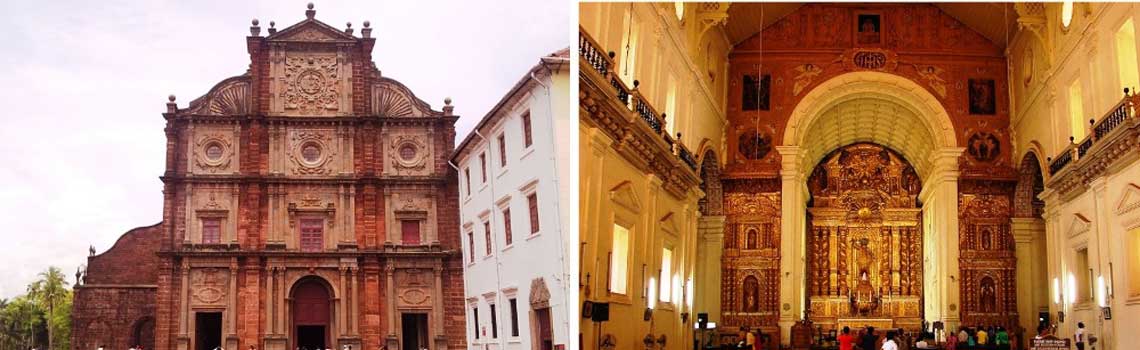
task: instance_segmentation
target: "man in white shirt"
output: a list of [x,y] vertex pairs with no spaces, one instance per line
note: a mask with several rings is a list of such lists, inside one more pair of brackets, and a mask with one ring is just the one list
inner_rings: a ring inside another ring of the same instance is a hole
[[895,331],[890,331],[886,333],[886,339],[881,346],[881,350],[899,350],[898,346],[894,339],[895,337]]
[[1075,338],[1076,346],[1077,350],[1085,350],[1085,326],[1083,322],[1078,322],[1078,328],[1075,334]]

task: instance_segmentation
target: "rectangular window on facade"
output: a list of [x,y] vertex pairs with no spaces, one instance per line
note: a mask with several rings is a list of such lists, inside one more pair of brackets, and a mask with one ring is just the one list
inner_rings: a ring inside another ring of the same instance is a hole
[[464,174],[466,189],[466,194],[469,195],[471,194],[471,190],[470,173],[469,168],[464,168]]
[[504,231],[505,245],[512,245],[513,239],[511,229],[511,225],[510,210],[509,208],[504,208],[502,212],[504,225]]
[[217,218],[204,218],[202,221],[202,243],[207,244],[218,244],[221,240],[221,219]]
[[402,240],[404,244],[418,244],[421,242],[420,225],[420,220],[401,220],[401,224]]
[[524,142],[524,147],[529,147],[533,144],[532,133],[531,116],[529,111],[522,115],[523,130]]
[[519,335],[518,315],[517,304],[517,299],[513,298],[509,299],[511,330],[511,337],[518,337]]
[[321,251],[323,248],[323,229],[324,219],[309,219],[300,219],[300,247],[302,251],[310,252]]
[[529,212],[531,233],[533,234],[539,232],[539,219],[537,201],[537,194],[533,193],[527,196],[528,206]]
[[470,231],[466,234],[468,234],[469,246],[469,260],[470,262],[474,262],[475,256],[474,254],[475,244],[473,236],[473,231]]
[[618,224],[614,224],[610,261],[609,284],[609,292],[619,294],[626,294],[627,290],[628,268],[629,229]]
[[487,172],[486,155],[485,153],[481,153],[479,157],[480,161],[481,171],[481,177],[482,183],[486,183],[487,179]]
[[[1135,37],[1135,31],[1133,22],[1130,17],[1121,26],[1115,35],[1117,63],[1119,72],[1120,86],[1134,87],[1140,85],[1140,73],[1138,73],[1137,51]],[[1118,93],[1123,90],[1117,90]]]
[[500,160],[500,166],[504,168],[507,164],[507,153],[505,139],[505,133],[499,135],[497,141],[498,141]]
[[491,255],[493,247],[492,240],[491,227],[489,221],[484,221],[485,239],[485,255]]
[[491,319],[492,337],[493,339],[498,337],[497,319],[496,304],[490,304],[490,315]]
[[475,340],[480,338],[480,332],[478,312],[478,308],[477,306],[473,306],[472,308],[473,312],[472,311],[473,319],[473,324],[475,336],[474,335]]
[[671,302],[672,288],[671,290],[672,274],[672,249],[668,248],[664,248],[662,252],[661,272],[659,278],[660,289],[659,296],[659,300],[663,302]]

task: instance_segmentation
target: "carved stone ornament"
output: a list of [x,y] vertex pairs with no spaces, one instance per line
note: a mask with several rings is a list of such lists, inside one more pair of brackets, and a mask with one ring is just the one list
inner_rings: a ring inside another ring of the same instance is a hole
[[423,117],[438,114],[431,110],[429,105],[415,97],[409,89],[397,81],[381,77],[380,81],[372,85],[372,96],[373,114],[380,117]]
[[189,106],[187,109],[190,114],[223,116],[230,115],[243,115],[248,113],[250,101],[249,98],[250,92],[249,75],[243,75],[224,80],[213,87],[208,94],[190,102]]
[[336,154],[335,150],[332,146],[331,138],[326,134],[318,131],[298,131],[291,136],[291,149],[289,153],[289,158],[294,165],[292,172],[297,175],[328,175],[332,173],[332,169],[328,165]]
[[195,302],[202,304],[215,304],[219,302],[224,298],[226,294],[224,290],[225,284],[222,279],[221,272],[214,268],[206,268],[193,271],[192,279],[193,291],[192,296]]
[[193,152],[194,161],[196,166],[205,171],[212,173],[216,173],[228,168],[233,158],[234,152],[230,139],[224,135],[219,133],[210,133],[201,136],[196,140]]
[[307,214],[322,214],[327,216],[326,224],[330,228],[335,227],[335,215],[336,207],[334,203],[330,202],[322,204],[323,202],[320,196],[312,194],[305,194],[297,201],[288,203],[288,215],[290,227],[295,227],[296,223],[296,217],[298,213]]
[[530,288],[529,302],[535,310],[549,307],[550,292],[546,285],[545,281],[542,277],[533,279]]
[[402,305],[409,306],[421,306],[430,304],[430,294],[422,288],[406,288],[398,295]]
[[285,82],[281,95],[284,99],[284,108],[306,114],[320,115],[330,111],[339,110],[338,67],[337,57],[330,55],[312,55],[310,56],[290,56],[285,58]]
[[392,166],[399,173],[402,171],[421,171],[425,170],[430,153],[430,149],[422,136],[397,135],[392,141],[389,146],[389,156]]

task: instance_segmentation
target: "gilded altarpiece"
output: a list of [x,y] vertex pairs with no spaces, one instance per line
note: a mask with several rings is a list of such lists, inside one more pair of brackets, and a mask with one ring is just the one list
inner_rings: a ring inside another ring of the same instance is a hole
[[1015,243],[1011,230],[1012,207],[1011,202],[1017,183],[1010,181],[968,180],[960,183],[959,206],[960,253],[959,262],[961,277],[961,319],[963,324],[995,325],[1014,329],[1018,324],[1016,281],[1016,266]]
[[780,218],[780,188],[778,179],[751,179],[747,180],[723,180],[723,208],[725,215],[724,249],[722,259],[722,281],[721,296],[722,323],[729,326],[744,326],[763,329],[767,332],[775,329],[779,316]]
[[921,188],[920,180],[912,167],[898,153],[878,145],[864,143],[847,146],[831,153],[815,168],[807,183],[812,197],[809,207],[807,290],[810,316],[815,323],[826,328],[875,320],[872,324],[892,323],[896,327],[917,328],[922,321],[922,251],[921,208],[916,198]]

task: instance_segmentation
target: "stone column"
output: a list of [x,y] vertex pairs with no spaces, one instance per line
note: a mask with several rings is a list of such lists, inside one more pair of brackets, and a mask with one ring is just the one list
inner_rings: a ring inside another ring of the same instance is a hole
[[781,332],[781,344],[790,345],[790,328],[794,323],[802,318],[804,305],[804,292],[806,277],[804,273],[805,263],[804,256],[806,197],[806,174],[800,169],[804,155],[798,146],[775,146],[782,158],[781,181],[781,205],[779,298],[780,302],[779,324]]
[[389,349],[396,349],[399,347],[396,329],[396,316],[397,312],[395,304],[395,299],[394,272],[394,263],[390,258],[385,262],[386,284],[386,292],[389,297],[385,298],[387,305],[386,311],[388,315],[388,332],[386,340]]
[[266,333],[270,335],[276,334],[276,316],[274,309],[275,300],[276,278],[275,268],[271,266],[267,266],[265,270],[267,275],[265,305],[266,313]]
[[1028,332],[1034,332],[1038,323],[1037,318],[1038,310],[1048,307],[1048,279],[1046,263],[1043,259],[1045,255],[1045,223],[1043,219],[1037,218],[1011,218],[1011,229],[1015,243],[1015,253],[1017,261],[1016,277],[1019,323]]
[[928,321],[944,321],[948,329],[955,329],[959,326],[960,304],[959,246],[958,201],[958,158],[964,149],[959,147],[945,147],[935,151],[930,160],[932,168],[923,183],[923,189],[919,196],[923,203],[924,266],[927,270],[924,277],[925,314]]
[[698,239],[695,277],[694,296],[695,304],[692,311],[692,319],[696,320],[696,313],[708,313],[710,322],[721,322],[721,293],[722,263],[725,216],[701,216],[697,222]]
[[[447,349],[447,337],[444,331],[444,314],[443,295],[442,290],[443,286],[442,279],[442,261],[437,261],[433,269],[434,279],[434,285],[432,289],[432,296],[433,300],[432,311],[432,317],[433,321],[431,327],[434,331],[432,333],[435,339],[435,350],[443,350]],[[503,339],[507,338],[504,335]]]
[[336,332],[340,337],[344,337],[346,334],[347,314],[346,296],[347,298],[346,289],[346,281],[347,267],[342,264],[339,268],[339,287],[340,295],[336,296],[337,304],[337,309]]
[[[1098,277],[1103,276],[1107,285],[1110,279],[1108,266],[1112,261],[1112,250],[1106,246],[1115,243],[1110,241],[1112,224],[1109,220],[1114,218],[1115,205],[1111,201],[1107,193],[1107,178],[1102,176],[1095,179],[1089,184],[1092,195],[1094,218],[1092,235],[1089,239],[1090,266],[1095,272],[1090,278],[1092,285],[1090,289],[1094,306],[1095,304],[1093,315],[1100,314],[1100,287],[1097,282]],[[1114,343],[1115,333],[1114,320],[1110,319],[1106,320],[1101,314],[1093,317],[1096,324],[1091,331],[1099,338],[1100,349],[1111,350]],[[1109,304],[1107,299],[1104,304]]]
[[[1063,324],[1058,322],[1059,312],[1066,312],[1064,296],[1062,292],[1064,287],[1064,280],[1062,272],[1062,260],[1064,247],[1061,243],[1062,236],[1061,211],[1062,207],[1059,194],[1051,189],[1047,188],[1038,196],[1045,201],[1045,214],[1044,212],[1046,235],[1046,252],[1049,292],[1049,309],[1051,317],[1051,321],[1058,325],[1058,334],[1072,334],[1073,328],[1068,326],[1074,324],[1069,317]],[[1060,284],[1054,285],[1054,279]],[[1060,297],[1060,301],[1055,296]]]

